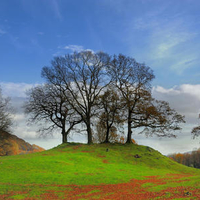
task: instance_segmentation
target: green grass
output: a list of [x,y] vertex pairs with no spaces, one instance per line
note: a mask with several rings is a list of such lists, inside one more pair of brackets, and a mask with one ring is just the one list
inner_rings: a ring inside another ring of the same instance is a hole
[[[190,168],[179,164],[166,157],[149,147],[131,144],[132,145],[112,144],[96,144],[92,145],[78,144],[64,144],[47,151],[25,155],[21,155],[4,157],[0,157],[0,194],[6,194],[12,191],[29,191],[29,197],[42,194],[45,190],[53,190],[59,185],[84,185],[113,184],[127,182],[133,179],[144,179],[148,176],[153,176],[157,175],[161,177],[166,177],[167,174],[180,174],[184,173],[194,175],[190,178],[190,182],[183,182],[182,184],[195,186],[199,180],[200,176],[200,171],[196,169]],[[13,195],[13,199],[23,199],[23,194],[19,194],[17,195]],[[153,188],[157,191],[169,185],[159,186]],[[139,158],[135,158],[136,153],[141,157]],[[177,183],[172,183],[176,186]]]

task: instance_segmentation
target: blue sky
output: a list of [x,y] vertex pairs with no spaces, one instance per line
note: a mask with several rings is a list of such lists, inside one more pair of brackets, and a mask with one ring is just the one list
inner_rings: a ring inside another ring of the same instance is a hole
[[1,0],[0,3],[0,67],[1,69],[0,80],[4,82],[25,82],[30,83],[41,82],[40,75],[41,69],[44,65],[48,65],[53,56],[69,53],[70,49],[91,49],[95,51],[101,50],[111,54],[116,54],[121,53],[133,57],[140,62],[144,62],[154,70],[156,78],[153,84],[169,87],[185,83],[197,84],[200,76],[199,70],[200,58],[199,54],[200,38],[200,15],[199,13],[200,1],[196,0],[102,0],[42,0],[38,1],[32,0]]
[[[96,52],[101,50],[110,54],[115,54],[122,53],[136,59],[137,61],[145,63],[153,69],[156,77],[153,83],[155,96],[161,99],[165,98],[180,112],[187,115],[191,127],[198,122],[195,116],[198,116],[199,109],[200,93],[200,54],[199,48],[200,46],[200,0],[87,0],[0,0],[0,83],[5,94],[10,96],[24,98],[24,91],[35,84],[39,84],[43,82],[40,75],[42,67],[50,64],[51,59],[55,56],[82,50],[90,49]],[[197,103],[189,109],[188,103],[192,104],[191,98]],[[188,100],[183,102],[183,95]],[[180,102],[184,105],[180,108]],[[184,108],[188,108],[187,112]]]

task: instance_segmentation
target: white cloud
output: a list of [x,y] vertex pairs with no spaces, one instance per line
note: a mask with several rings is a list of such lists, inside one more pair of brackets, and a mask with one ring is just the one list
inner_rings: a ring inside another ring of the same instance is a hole
[[186,117],[187,125],[189,124],[195,127],[198,123],[198,118],[200,111],[200,85],[183,84],[183,85],[173,87],[168,89],[158,86],[153,88],[153,96],[158,99],[167,101],[170,103],[171,107],[175,109]]
[[25,117],[24,118],[24,114],[20,113],[17,113],[13,115],[13,118],[14,120],[19,122],[20,121],[24,121]]
[[180,94],[180,91],[175,89],[177,88],[175,87],[168,89],[166,89],[160,86],[157,86],[153,88],[153,92],[165,93],[163,94],[167,93],[178,94]]
[[189,94],[192,95],[200,100],[200,84],[194,85],[186,84],[184,84],[180,86],[180,90],[184,92],[185,94]]
[[89,51],[93,52],[93,53],[95,52],[91,49],[87,49],[80,45],[68,45],[64,46],[60,46],[56,47],[60,50],[58,51],[52,55],[55,56],[61,56],[66,54],[66,50],[68,50],[74,52]]
[[0,85],[2,89],[2,93],[7,96],[12,97],[26,97],[26,91],[39,84],[34,84],[20,83],[4,82],[0,82]]
[[66,46],[62,49],[67,49],[72,51],[75,52],[73,51],[79,52],[84,50],[84,47],[80,45],[68,45]]
[[138,144],[143,144],[141,145],[149,146],[157,150],[163,154],[166,155],[173,153],[182,153],[187,152],[199,147],[199,142],[200,141],[191,139],[191,137],[190,133],[186,134],[180,133],[177,138],[159,138],[153,137],[145,138],[141,136],[133,135],[134,139],[136,140]]
[[157,86],[153,88],[153,92],[159,92],[164,94],[175,95],[185,94],[186,95],[191,95],[200,100],[200,84],[194,85],[188,84],[184,84],[179,86],[174,86],[173,88],[167,89],[164,88],[160,86]]

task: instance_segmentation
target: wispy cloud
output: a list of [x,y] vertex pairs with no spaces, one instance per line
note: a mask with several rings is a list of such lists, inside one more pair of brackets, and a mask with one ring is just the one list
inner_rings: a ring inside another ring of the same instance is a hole
[[[169,70],[175,74],[180,75],[184,73],[188,69],[195,66],[197,67],[200,63],[198,48],[199,45],[195,41],[199,34],[198,30],[193,27],[197,26],[195,21],[190,21],[181,11],[172,14],[166,13],[169,9],[169,5],[165,5],[160,10],[156,11],[151,10],[142,16],[139,16],[131,21],[129,27],[130,33],[126,40],[130,43],[136,43],[134,38],[138,36],[137,44],[144,47],[145,44],[145,49],[141,52],[137,49],[136,50],[134,44],[131,48],[130,46],[132,54],[136,55],[139,59],[149,63],[156,68],[161,68]],[[142,40],[139,39],[142,38],[136,34],[144,35]]]
[[59,5],[57,0],[51,0],[51,6],[56,16],[59,20],[62,20],[62,16]]
[[194,38],[196,35],[197,37],[197,33],[191,31],[188,26],[187,26],[183,20],[177,19],[178,20],[169,21],[165,22],[165,24],[163,20],[158,20],[159,22],[158,21],[159,26],[158,26],[154,29],[151,30],[151,35],[150,42],[152,42],[156,48],[155,50],[157,53],[157,57],[161,58],[165,56],[167,52],[167,54],[171,53],[173,49],[179,45],[187,42]]
[[[198,58],[197,55],[193,54],[189,55],[188,54],[184,55],[185,54],[181,55],[179,56],[181,57],[177,57],[175,62],[171,64],[170,69],[174,71],[175,72],[177,73],[175,74],[182,75],[185,71],[186,69],[193,68],[195,66],[197,66],[200,61],[196,58]],[[182,57],[183,56],[185,57]]]
[[95,51],[91,49],[87,49],[80,45],[68,45],[64,46],[64,45],[62,46],[58,46],[59,51],[58,51],[52,55],[55,56],[61,56],[66,54],[66,50],[72,52],[78,52],[78,53],[82,51],[89,51],[93,52]]
[[68,45],[62,48],[65,49],[70,50],[74,52],[76,52],[74,51],[79,52],[84,50],[84,47],[80,45]]

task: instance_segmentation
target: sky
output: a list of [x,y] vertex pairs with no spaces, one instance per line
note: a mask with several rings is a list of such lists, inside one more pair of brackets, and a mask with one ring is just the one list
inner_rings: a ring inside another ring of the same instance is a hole
[[[152,93],[155,98],[168,101],[171,107],[175,109],[186,117],[186,123],[176,139],[171,138],[169,139],[147,138],[143,135],[134,134],[133,137],[139,144],[148,145],[165,154],[190,151],[200,147],[200,138],[193,140],[191,136],[191,131],[193,127],[200,124],[198,118],[200,111],[200,53],[199,49],[200,45],[200,15],[199,10],[200,4],[200,0],[86,0],[11,0],[0,0],[0,85],[5,96],[10,96],[16,111],[14,118],[15,122],[13,133],[31,143],[35,143],[47,149],[54,147],[61,143],[61,138],[60,134],[56,134],[53,138],[38,138],[36,131],[36,126],[27,126],[27,117],[23,113],[22,105],[26,98],[25,90],[45,82],[41,77],[41,68],[49,65],[54,56],[60,56],[74,51],[91,50],[95,52],[103,51],[111,55],[120,53],[134,58],[139,62],[144,63],[153,69],[156,78],[152,83]],[[75,140],[85,141],[85,137],[76,135],[70,140],[77,141]]]

